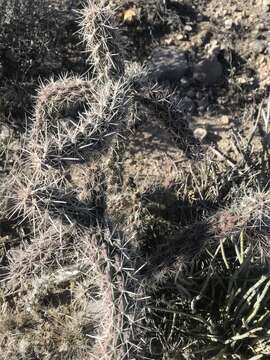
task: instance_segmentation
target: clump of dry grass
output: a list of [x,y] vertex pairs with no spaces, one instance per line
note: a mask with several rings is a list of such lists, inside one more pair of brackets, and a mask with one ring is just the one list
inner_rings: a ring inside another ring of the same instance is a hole
[[120,76],[124,74],[124,65],[122,53],[120,45],[120,38],[118,34],[119,31],[115,25],[115,13],[107,0],[88,0],[86,5],[80,14],[81,18],[80,24],[82,37],[86,46],[86,50],[89,54],[89,63],[93,66],[93,70],[96,75],[107,78],[113,75]]

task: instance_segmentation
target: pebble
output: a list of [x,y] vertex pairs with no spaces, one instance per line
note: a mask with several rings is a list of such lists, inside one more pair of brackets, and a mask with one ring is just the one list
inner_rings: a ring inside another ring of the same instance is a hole
[[180,80],[180,85],[184,88],[188,88],[190,84],[190,82],[188,78],[186,77],[182,77]]
[[230,117],[227,115],[223,115],[220,120],[222,125],[229,125],[231,121]]
[[201,128],[199,127],[194,129],[193,134],[194,138],[200,141],[202,141],[206,138],[207,134],[207,130],[205,128]]
[[188,25],[186,25],[185,27],[184,25],[184,30],[188,32],[191,32],[193,30],[192,26]]
[[265,41],[261,40],[255,40],[255,41],[251,43],[251,51],[256,54],[260,54],[263,53],[267,46],[267,43]]
[[178,35],[177,33],[176,39],[180,41],[183,40],[187,39],[186,38],[186,36],[184,34],[180,33]]
[[228,30],[232,29],[232,28],[234,25],[233,19],[229,18],[230,19],[226,19],[224,23],[226,29]]

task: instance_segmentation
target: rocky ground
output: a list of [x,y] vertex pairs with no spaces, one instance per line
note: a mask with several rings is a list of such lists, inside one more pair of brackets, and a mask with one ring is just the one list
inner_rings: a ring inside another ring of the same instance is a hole
[[[115,7],[115,26],[122,30],[119,40],[127,66],[134,63],[144,66],[145,71],[138,80],[127,128],[101,161],[70,166],[65,175],[79,192],[80,200],[85,200],[92,190],[102,198],[102,210],[122,235],[127,238],[133,251],[140,260],[135,274],[145,286],[143,290],[144,299],[151,299],[143,311],[144,321],[134,342],[142,350],[137,352],[136,359],[207,359],[195,346],[191,356],[189,350],[196,342],[190,340],[189,335],[198,324],[198,317],[190,316],[189,321],[176,318],[184,310],[196,312],[197,301],[186,295],[185,287],[188,283],[188,294],[202,294],[208,286],[208,277],[214,280],[211,298],[220,284],[219,274],[205,272],[204,262],[195,265],[202,266],[200,277],[178,279],[179,272],[201,248],[205,240],[224,238],[235,232],[238,241],[241,226],[254,228],[253,208],[257,211],[256,216],[267,223],[258,236],[261,242],[254,253],[260,249],[265,257],[269,247],[268,224],[269,130],[270,108],[270,0],[247,0],[243,2],[235,0],[110,0],[111,5]],[[0,0],[0,130],[0,179],[4,182],[20,153],[25,132],[31,126],[38,87],[48,79],[68,73],[90,75],[92,69],[79,33],[78,18],[84,1],[76,0],[38,1]],[[16,279],[16,265],[28,264],[27,241],[35,247],[35,241],[31,242],[0,210],[0,266],[0,280],[5,279],[7,267],[13,265]],[[13,346],[11,352],[17,347],[15,331],[22,337],[20,353],[27,358],[32,339],[25,345],[25,332],[31,337],[28,327],[37,335],[38,348],[42,342],[43,332],[23,319],[16,319],[9,327]],[[223,290],[235,286],[234,295],[242,298],[238,284],[227,284],[229,266],[222,245],[216,267],[225,275]],[[262,358],[260,349],[238,348],[233,340],[232,355],[221,359],[243,359],[252,355],[257,359]],[[70,354],[63,344],[55,350],[54,339],[50,334],[52,327],[43,308],[39,320],[41,329],[48,324],[48,343],[56,354]],[[198,303],[198,316],[218,318],[223,326],[224,311]],[[73,316],[63,316],[48,296],[46,306],[53,311],[56,327],[56,338],[60,333],[57,315],[61,314],[60,322],[76,318],[78,310],[76,301]],[[5,306],[27,309],[22,291],[3,300],[3,312],[7,313]],[[234,273],[236,257],[242,267],[244,248],[242,242],[231,257],[231,248],[227,249]],[[226,324],[231,338],[235,339],[233,310]],[[69,282],[63,286],[72,299],[81,296],[77,290],[73,293]],[[209,338],[224,338],[218,326]],[[187,335],[179,340],[182,324],[187,324]],[[23,261],[16,263],[16,250],[20,251]],[[205,330],[200,320],[202,343]],[[69,306],[62,302],[63,309],[69,314]],[[5,348],[8,341],[0,339],[0,345]],[[258,210],[254,204],[257,200],[263,206]],[[44,249],[53,257],[54,249]],[[53,359],[49,349],[45,359]],[[35,258],[30,266],[40,265]],[[72,236],[76,247],[78,234]],[[258,321],[269,317],[267,312]],[[193,279],[197,291],[191,287]],[[249,196],[256,190],[259,194]],[[252,232],[249,238],[256,238]]]
[[[122,42],[127,60],[138,61],[150,67],[153,77],[163,84],[169,83],[170,88],[176,90],[183,116],[174,122],[169,130],[177,133],[183,122],[188,123],[189,137],[186,145],[192,148],[195,143],[215,145],[228,156],[233,153],[232,142],[230,137],[232,130],[249,131],[252,126],[251,120],[258,105],[268,95],[270,79],[269,41],[270,29],[269,2],[265,0],[250,0],[242,4],[237,1],[138,1],[132,2],[122,0],[113,2],[117,7],[117,24],[123,32]],[[74,33],[78,30],[76,10],[81,9],[81,1],[64,1],[35,3],[35,6],[3,0],[0,5],[2,10],[0,45],[1,138],[4,142],[11,141],[10,132],[22,131],[26,125],[26,117],[31,113],[35,91],[41,80],[51,76],[68,72],[81,73],[87,71],[86,58],[79,44],[79,37]],[[146,137],[150,137],[151,129],[145,130]]]
[[[242,158],[241,148],[253,132],[260,103],[267,102],[270,86],[269,40],[270,36],[270,7],[267,1],[249,1],[244,4],[237,1],[148,1],[132,2],[122,1],[114,1],[118,7],[118,22],[123,34],[123,44],[127,59],[146,65],[152,78],[167,91],[174,93],[173,97],[177,108],[177,115],[171,119],[162,105],[157,110],[149,105],[147,94],[141,94],[144,104],[138,112],[139,118],[127,141],[122,161],[124,187],[121,191],[126,194],[144,191],[154,183],[167,187],[175,183],[182,170],[190,167],[196,169],[205,156],[218,163],[224,163],[233,169]],[[260,145],[260,134],[256,131],[253,141],[255,147]]]
[[[175,86],[177,90],[184,117],[194,136],[203,144],[217,144],[228,156],[232,150],[229,138],[230,129],[240,128],[243,132],[252,124],[248,121],[257,105],[268,96],[270,80],[269,43],[270,30],[269,1],[247,1],[243,4],[236,1],[212,1],[166,1],[166,8],[163,1],[153,2],[120,2],[119,18],[121,26],[124,32],[127,48],[127,53],[129,58],[150,64],[154,77],[161,82],[170,82],[171,86]],[[179,124],[173,124],[176,128]]]

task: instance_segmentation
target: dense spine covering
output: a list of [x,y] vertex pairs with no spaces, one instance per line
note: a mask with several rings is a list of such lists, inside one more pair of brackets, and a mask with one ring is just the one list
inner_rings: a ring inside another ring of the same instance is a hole
[[[145,69],[137,65],[125,68],[119,45],[118,31],[114,26],[114,13],[107,1],[89,0],[81,14],[81,32],[89,58],[92,75],[83,76],[65,75],[42,84],[38,92],[31,127],[27,133],[22,152],[6,182],[0,189],[4,195],[1,206],[13,227],[22,228],[21,242],[5,250],[6,266],[0,269],[0,279],[4,284],[4,298],[15,298],[14,305],[6,302],[2,306],[2,286],[0,292],[1,317],[0,322],[0,346],[7,359],[113,360],[144,359],[190,359],[224,357],[260,359],[269,352],[269,328],[269,266],[269,193],[259,191],[241,196],[221,210],[224,190],[216,178],[210,160],[197,174],[192,170],[181,173],[172,185],[177,192],[175,211],[182,207],[190,216],[189,222],[185,223],[185,214],[173,224],[167,213],[166,195],[170,198],[170,189],[153,188],[141,193],[131,194],[140,198],[139,205],[126,223],[120,225],[113,213],[120,209],[110,209],[110,196],[119,196],[119,188],[109,189],[111,185],[106,177],[108,153],[115,153],[124,129],[137,123],[137,106],[146,104],[166,114],[170,121],[183,111],[177,92],[152,82]],[[223,179],[227,188],[235,172],[231,168]],[[218,210],[210,214],[206,207],[211,201]],[[195,206],[199,203],[202,209],[200,214],[193,214]],[[154,197],[164,191],[164,197],[156,201]],[[182,130],[189,125],[183,121]]]
[[124,67],[123,58],[119,44],[120,39],[118,35],[118,30],[115,25],[115,14],[108,1],[106,0],[94,1],[88,0],[87,4],[81,13],[81,33],[86,45],[86,50],[89,54],[89,63],[93,66],[93,70],[98,76],[105,77],[111,76],[118,77],[124,75]]
[[[80,172],[83,164],[102,162],[102,156],[113,146],[113,142],[125,127],[131,82],[123,77],[124,66],[116,40],[116,30],[112,25],[113,12],[105,2],[89,1],[81,14],[81,30],[92,67],[93,77],[66,75],[42,84],[37,94],[31,127],[26,134],[21,154],[3,187],[4,193],[2,204],[10,221],[24,229],[25,239],[18,247],[7,252],[6,296],[14,295],[19,291],[22,295],[14,312],[14,322],[20,312],[29,323],[36,323],[31,331],[24,330],[18,335],[16,340],[12,339],[13,329],[8,332],[9,344],[5,349],[8,356],[27,357],[35,356],[48,359],[52,356],[63,359],[122,359],[125,355],[123,334],[129,329],[123,330],[123,319],[125,315],[125,276],[119,278],[123,259],[122,239],[115,235],[106,220],[103,201],[102,174],[97,173],[91,183],[88,172]],[[84,189],[75,183],[74,166],[78,168]],[[53,313],[50,302],[56,302],[60,313]],[[1,326],[5,329],[7,308],[0,323],[0,338]],[[42,321],[42,309],[48,309],[47,321]],[[30,342],[33,337],[35,345]]]

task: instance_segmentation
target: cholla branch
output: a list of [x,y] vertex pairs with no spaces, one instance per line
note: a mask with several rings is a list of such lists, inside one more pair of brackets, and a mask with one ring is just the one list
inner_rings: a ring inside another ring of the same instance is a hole
[[123,57],[119,45],[120,37],[117,29],[114,23],[115,14],[111,7],[106,0],[88,0],[87,4],[81,13],[81,22],[80,20],[81,31],[80,31],[86,45],[86,50],[89,54],[89,62],[92,66],[95,74],[107,78],[111,75],[115,75],[119,76],[124,74],[124,68]]
[[99,252],[97,251],[98,241],[98,233],[100,232],[98,228],[91,230],[83,228],[77,225],[65,225],[60,221],[55,221],[54,224],[42,230],[34,237],[27,241],[23,241],[19,247],[10,249],[7,253],[7,257],[9,262],[9,269],[8,282],[6,288],[11,289],[24,288],[28,281],[37,277],[49,276],[60,268],[76,266],[80,269],[89,266],[93,266],[98,259]]
[[113,136],[117,134],[123,125],[126,114],[126,108],[129,100],[128,95],[129,83],[120,81],[113,82],[111,81],[104,82],[97,80],[87,81],[72,77],[70,78],[64,78],[56,81],[52,81],[41,89],[37,98],[36,111],[34,115],[34,122],[33,127],[29,135],[29,143],[25,151],[38,169],[44,168],[50,164],[61,164],[72,161],[76,162],[84,160],[108,147]]
[[34,233],[47,224],[53,224],[57,219],[61,219],[65,224],[80,224],[86,226],[97,223],[95,203],[80,201],[78,195],[76,188],[72,188],[70,183],[60,174],[50,177],[49,173],[45,173],[47,176],[36,178],[23,173],[18,174],[12,173],[10,182],[7,186],[4,200],[8,218],[18,222],[20,224],[29,223]]

